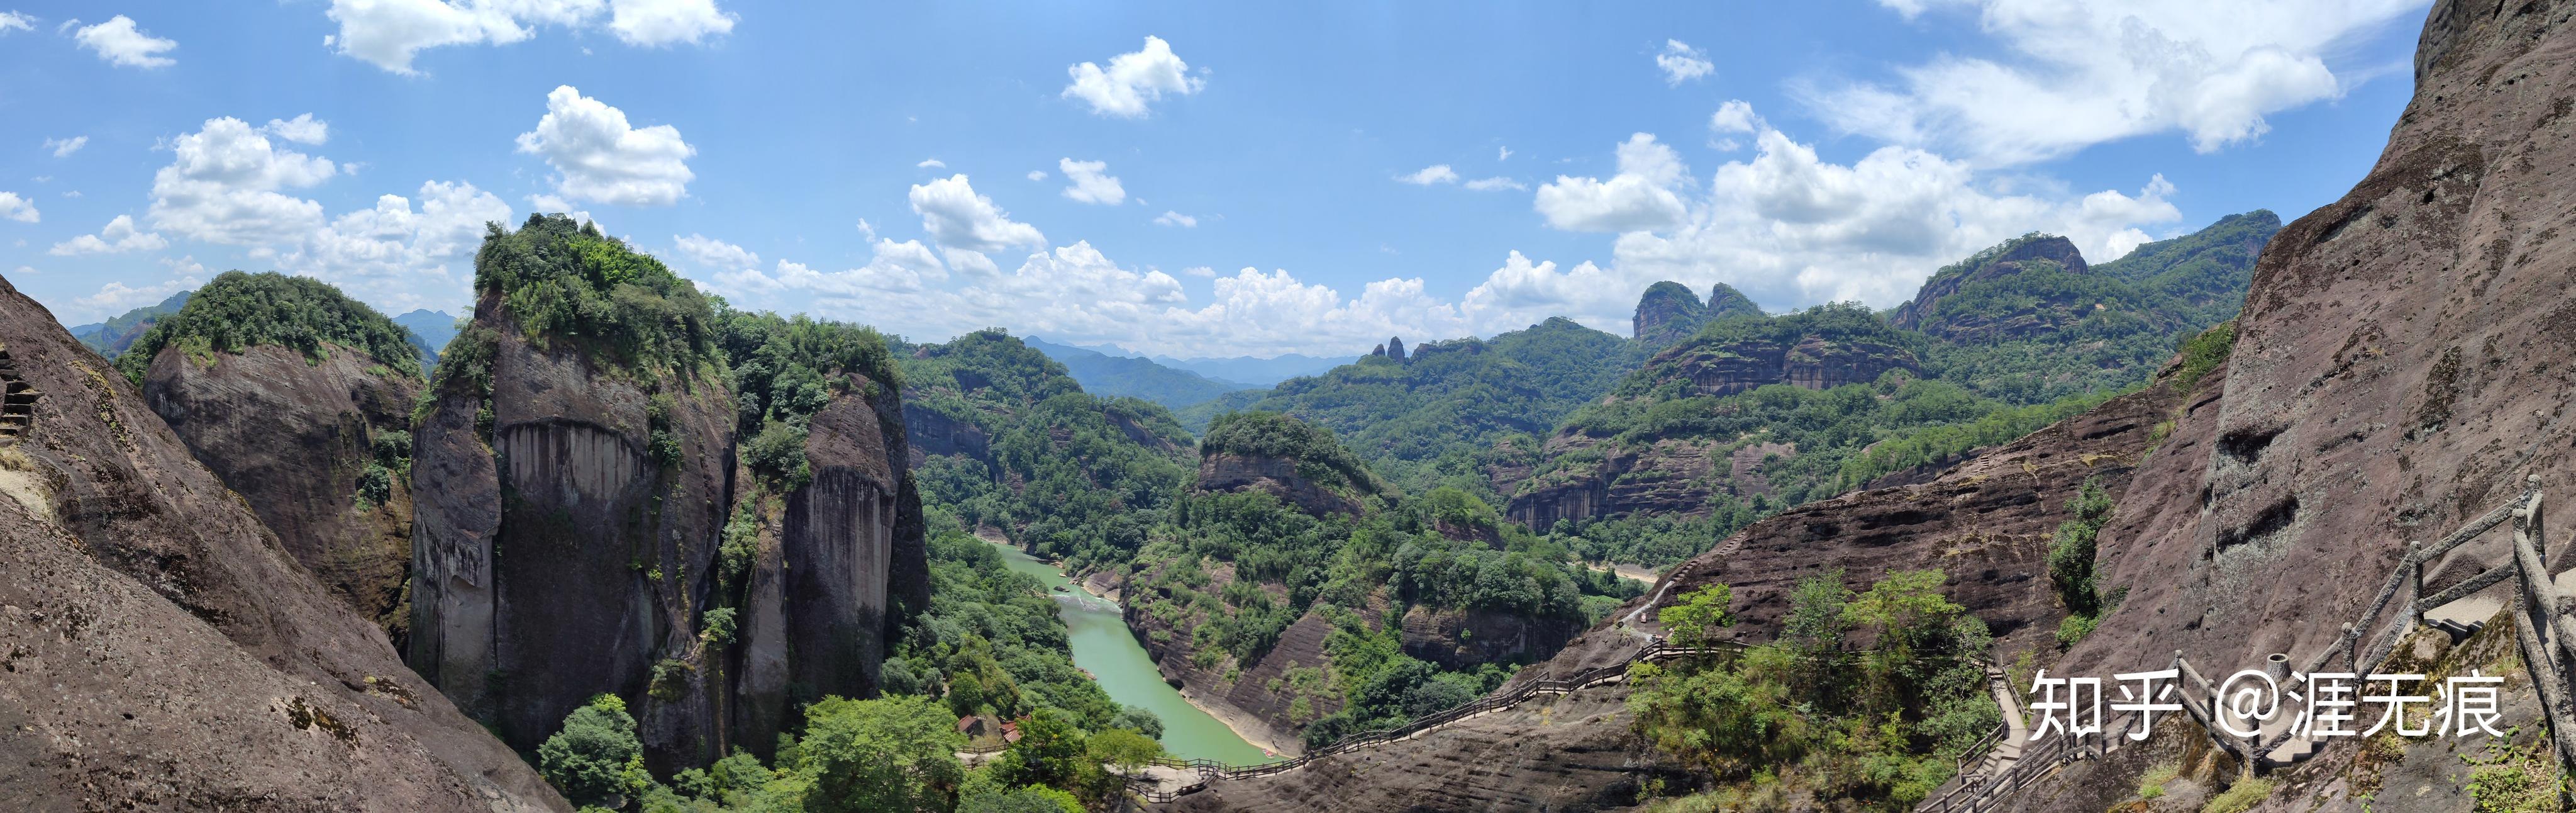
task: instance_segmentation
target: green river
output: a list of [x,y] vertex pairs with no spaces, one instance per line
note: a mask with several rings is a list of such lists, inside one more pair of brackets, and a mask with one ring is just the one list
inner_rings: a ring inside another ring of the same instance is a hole
[[1074,663],[1091,674],[1115,702],[1150,709],[1165,725],[1161,741],[1169,752],[1180,759],[1204,758],[1235,765],[1255,764],[1276,759],[1234,733],[1228,726],[1185,700],[1177,690],[1164,682],[1155,663],[1125,625],[1116,606],[1077,587],[1058,569],[1010,545],[999,544],[1009,569],[1039,578],[1057,600],[1060,616],[1067,624]]

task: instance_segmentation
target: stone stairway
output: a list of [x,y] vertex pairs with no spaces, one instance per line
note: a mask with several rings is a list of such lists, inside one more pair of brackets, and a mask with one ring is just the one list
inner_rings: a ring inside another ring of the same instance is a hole
[[0,445],[11,444],[32,429],[35,404],[41,394],[18,374],[15,362],[4,348],[0,348]]

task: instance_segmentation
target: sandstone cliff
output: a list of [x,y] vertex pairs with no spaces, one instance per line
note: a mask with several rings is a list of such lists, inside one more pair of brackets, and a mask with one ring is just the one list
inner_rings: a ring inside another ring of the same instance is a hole
[[0,774],[0,806],[23,810],[149,809],[570,810],[525,763],[404,666],[380,630],[317,583],[242,499],[222,484],[104,360],[75,343],[43,308],[0,279],[0,350],[9,356],[3,377],[39,394],[26,432],[0,441],[0,544],[0,650],[0,720],[12,734],[1,747],[13,768]]
[[2017,308],[1999,321],[1984,314],[1943,315],[1941,304],[1966,287],[2041,269],[2060,270],[2081,276],[2090,269],[2079,250],[2067,238],[2051,235],[2030,235],[1987,250],[1968,260],[1941,270],[1923,284],[1914,299],[1898,306],[1887,318],[1892,325],[1944,338],[1997,340],[2023,337],[2060,328],[2083,315],[2074,309],[2091,306],[2093,302],[2042,301],[2035,307]]
[[[838,366],[885,352],[870,333],[728,311],[727,342],[792,333],[748,347],[718,346],[708,325],[717,318],[686,282],[591,230],[540,215],[514,234],[494,231],[477,262],[483,292],[472,323],[450,347],[416,439],[412,664],[445,692],[515,745],[531,749],[594,693],[617,693],[635,707],[648,764],[659,773],[703,765],[739,745],[766,749],[785,725],[791,700],[871,694],[888,632],[905,611],[928,604],[920,512],[909,482],[899,395]],[[804,478],[774,492],[737,473],[737,406],[721,353],[755,354],[744,366],[770,373],[790,367],[837,384],[797,390],[798,397],[829,397],[804,415],[752,409],[790,441],[765,444],[763,466],[793,466]],[[544,266],[562,254],[633,268],[617,295],[659,298],[682,318],[654,325],[563,325],[585,311],[548,309],[538,295],[600,283],[590,269]],[[799,341],[832,348],[832,360],[797,357]],[[727,532],[743,502],[743,533]]]
[[[2411,539],[2431,541],[2520,490],[2524,476],[2539,475],[2553,502],[2576,488],[2576,431],[2566,406],[2576,395],[2576,298],[2565,271],[2576,258],[2576,192],[2563,169],[2576,161],[2576,22],[2565,5],[2435,2],[2417,50],[2415,95],[2370,174],[2344,197],[2293,222],[2271,241],[2257,266],[2218,402],[2178,423],[2173,437],[2198,451],[2152,460],[2102,533],[2101,564],[2108,583],[2134,586],[2127,601],[2066,658],[2071,668],[2107,672],[2183,652],[2197,663],[2250,664],[2275,651],[2301,659],[2323,647],[2357,614]],[[2461,548],[2432,576],[2436,587],[2499,562],[2504,548],[2491,540]],[[2576,512],[2548,511],[2544,537],[2563,548]]]
[[244,498],[298,561],[354,610],[386,629],[397,649],[406,646],[410,615],[407,600],[412,504],[410,484],[379,463],[378,443],[398,450],[397,467],[409,456],[410,409],[424,381],[391,369],[357,349],[340,347],[317,361],[280,345],[259,345],[236,353],[214,352],[199,361],[175,346],[162,349],[152,360],[141,389],[148,404],[186,444],[195,457]]
[[1642,294],[1632,319],[1632,338],[1655,347],[1665,347],[1690,335],[1709,319],[1707,308],[1690,289],[1676,282],[1656,282]]

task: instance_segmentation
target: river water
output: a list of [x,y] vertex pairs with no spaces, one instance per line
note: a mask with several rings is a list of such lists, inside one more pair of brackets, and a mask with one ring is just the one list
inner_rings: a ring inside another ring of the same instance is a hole
[[1083,591],[1054,566],[1033,557],[1011,545],[997,543],[1010,570],[1038,577],[1057,601],[1059,613],[1068,626],[1072,658],[1077,666],[1091,673],[1114,701],[1151,710],[1165,725],[1161,741],[1168,752],[1181,759],[1203,758],[1234,765],[1256,764],[1276,759],[1242,738],[1222,722],[1188,702],[1177,690],[1164,682],[1155,663],[1125,625],[1116,605]]

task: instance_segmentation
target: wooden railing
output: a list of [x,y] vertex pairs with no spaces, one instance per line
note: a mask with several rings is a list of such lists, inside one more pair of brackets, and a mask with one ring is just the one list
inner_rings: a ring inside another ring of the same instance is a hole
[[[2576,628],[2567,617],[2570,606],[2545,567],[2541,479],[2534,474],[2520,494],[2467,523],[2430,547],[2412,541],[2374,599],[2353,623],[2344,624],[2336,642],[2310,658],[2296,674],[2317,674],[2340,656],[2346,671],[2365,675],[2376,671],[2427,613],[2512,578],[2518,581],[2515,603],[2517,647],[2539,693],[2561,766],[2576,766],[2576,687],[2566,682],[2576,662]],[[2116,724],[2107,724],[2101,742],[2089,754],[2070,737],[2058,736],[2033,745],[1995,777],[1975,777],[1917,807],[1918,813],[1967,813],[1992,809],[2073,760],[2117,750]],[[2237,757],[2246,773],[2285,765],[2269,757],[2297,733],[2291,726],[2264,738],[2231,736],[2219,725],[2216,688],[2177,649],[2171,663],[2183,675],[2184,710],[2217,747]],[[2426,567],[2432,562],[2509,520],[2514,528],[2511,560],[2432,596],[2422,595]],[[2401,587],[2409,591],[2406,612],[2391,620],[2373,645],[2364,650],[2359,643],[2380,619]]]

